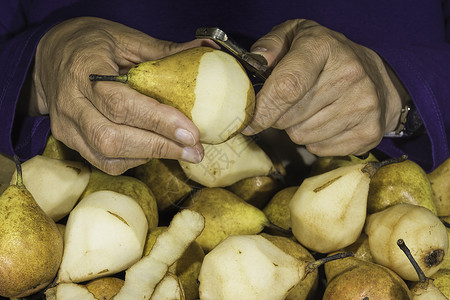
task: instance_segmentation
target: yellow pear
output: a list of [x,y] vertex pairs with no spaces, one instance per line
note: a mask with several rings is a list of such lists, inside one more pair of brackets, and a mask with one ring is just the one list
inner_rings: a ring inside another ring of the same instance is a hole
[[431,276],[433,280],[434,285],[448,298],[450,299],[450,269],[441,269]]
[[427,208],[435,214],[437,213],[431,185],[426,173],[418,164],[410,160],[406,160],[399,163],[386,165],[379,169],[372,179],[370,185],[367,206],[368,213],[373,213],[398,203],[408,203],[422,206]]
[[274,195],[269,202],[263,209],[263,211],[266,215],[270,222],[284,229],[289,230],[291,227],[291,223],[289,205],[290,200],[291,200],[298,188],[298,186],[290,186],[292,187],[287,187],[281,190]]
[[96,299],[103,300],[111,300],[119,292],[122,287],[124,283],[123,279],[115,277],[103,277],[88,281],[85,285],[88,291],[92,293]]
[[261,209],[265,206],[270,199],[277,191],[279,184],[275,178],[269,175],[265,175],[261,176],[254,176],[243,179],[239,181],[226,188],[237,195],[247,202]]
[[449,186],[450,180],[450,158],[448,158],[434,170],[428,174],[428,178],[430,181],[431,185],[434,195],[434,200],[437,211],[437,216],[450,216],[450,190]]
[[150,161],[133,169],[133,176],[145,183],[153,193],[156,199],[158,210],[160,212],[169,212],[178,207],[180,201],[190,194],[194,189],[179,165],[178,161],[166,159],[151,159]]
[[312,163],[310,172],[310,176],[313,176],[327,172],[337,168],[349,165],[361,163],[366,163],[372,161],[379,161],[372,153],[367,153],[367,155],[359,157],[354,155],[340,156],[331,156],[319,157]]
[[175,107],[188,116],[199,129],[200,133],[200,142],[208,144],[217,144],[225,141],[238,132],[244,129],[252,117],[255,104],[255,93],[251,82],[241,64],[231,55],[223,51],[207,47],[198,47],[185,50],[159,60],[144,62],[137,65],[126,74],[118,76],[89,75],[91,80],[111,80],[125,83],[132,88],[163,103]]
[[16,157],[17,175],[17,183],[9,186],[0,197],[0,296],[13,298],[24,297],[35,293],[43,289],[53,281],[60,265],[63,253],[63,242],[62,237],[55,223],[39,206],[23,183],[21,165]]
[[261,210],[248,203],[233,193],[223,188],[203,188],[197,192],[183,205],[189,209],[197,212],[203,215],[205,219],[205,228],[196,240],[206,253],[210,251],[223,240],[230,235],[245,234],[258,234],[266,227],[275,227]]
[[64,160],[84,162],[85,161],[81,155],[76,151],[68,147],[63,143],[55,138],[51,133],[48,138],[44,149],[41,155],[52,158]]
[[92,168],[91,177],[87,186],[80,198],[82,199],[91,194],[97,191],[104,190],[112,191],[123,194],[132,198],[141,206],[147,219],[149,229],[156,227],[158,224],[159,218],[156,200],[151,190],[143,182],[136,178],[130,176],[122,175],[112,176],[96,168]]
[[0,170],[0,195],[10,184],[11,176],[14,174],[15,170],[15,165],[13,160],[9,157],[0,153],[0,166],[3,166]]

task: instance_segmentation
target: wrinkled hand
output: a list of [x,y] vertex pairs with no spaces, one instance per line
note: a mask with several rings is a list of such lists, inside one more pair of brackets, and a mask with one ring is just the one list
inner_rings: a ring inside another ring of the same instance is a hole
[[356,154],[360,155],[374,148],[386,133],[394,130],[398,123],[402,104],[408,97],[407,93],[392,71],[375,52],[351,41],[341,34],[326,28],[310,20],[291,20],[275,27],[252,46],[253,52],[262,54],[274,68],[272,73],[258,94],[254,119],[245,130],[244,134],[254,134],[270,127],[285,130],[294,143],[305,146],[311,152],[320,156]]
[[90,82],[88,78],[91,73],[114,75],[126,72],[137,63],[162,57],[190,47],[199,46],[209,42],[197,40],[182,44],[158,40],[126,26],[105,20],[93,18],[77,18],[62,23],[54,27],[43,37],[38,46],[33,74],[33,101],[37,102],[40,114],[50,114],[52,134],[71,148],[76,150],[93,165],[111,174],[120,174],[155,157],[162,158],[181,159],[193,162],[199,162],[203,155],[203,149],[199,141],[199,132],[193,123],[184,115],[176,109],[162,104],[133,90],[126,85],[114,82]]

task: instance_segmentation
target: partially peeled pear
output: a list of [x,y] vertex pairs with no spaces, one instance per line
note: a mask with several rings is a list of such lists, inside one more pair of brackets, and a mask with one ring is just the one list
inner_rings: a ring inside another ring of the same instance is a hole
[[90,75],[90,79],[94,81],[101,80],[107,80],[125,83],[132,88],[163,103],[177,108],[193,121],[200,131],[200,142],[208,144],[218,144],[228,139],[236,133],[244,129],[250,120],[254,110],[255,102],[255,93],[251,81],[240,63],[231,55],[223,51],[207,47],[198,47],[185,50],[158,60],[143,62],[130,69],[127,74],[116,76]]

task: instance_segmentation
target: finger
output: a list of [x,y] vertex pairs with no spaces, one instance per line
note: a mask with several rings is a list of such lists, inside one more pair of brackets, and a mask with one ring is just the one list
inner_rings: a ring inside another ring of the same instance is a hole
[[[321,46],[317,44],[314,40],[307,37],[303,38],[298,37],[293,40],[290,51],[285,55],[275,67],[273,71],[258,94],[254,116],[248,127],[244,131],[245,134],[254,134],[270,127],[277,122],[278,119],[308,93],[314,85],[325,65],[328,57],[328,52],[319,50]],[[286,37],[280,36],[281,39],[287,39]]]

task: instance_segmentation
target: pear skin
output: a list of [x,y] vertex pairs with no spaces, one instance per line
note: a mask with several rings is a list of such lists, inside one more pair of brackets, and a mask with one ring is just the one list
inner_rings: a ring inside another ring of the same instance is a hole
[[74,161],[83,162],[85,161],[81,155],[76,151],[66,146],[65,144],[58,140],[52,135],[50,135],[47,140],[44,150],[43,149],[42,155],[48,157],[57,159]]
[[423,169],[417,164],[409,159],[405,161],[384,166],[380,168],[371,180],[368,198],[367,208],[369,214],[380,211],[390,206],[401,203],[408,203],[422,206],[429,209],[435,214],[437,214],[432,188],[427,175]]
[[366,163],[372,161],[379,161],[372,153],[368,153],[367,157],[359,157],[354,155],[340,156],[334,156],[318,157],[311,166],[310,176],[313,176],[327,172],[337,168],[349,165],[361,163]]
[[287,230],[291,228],[290,211],[288,205],[293,196],[297,190],[299,186],[291,186],[283,189],[278,192],[271,198],[269,202],[263,209],[263,211],[271,222],[276,225]]
[[142,208],[146,216],[148,223],[148,228],[150,229],[155,227],[158,225],[159,217],[156,199],[151,190],[143,182],[136,178],[124,175],[112,176],[96,168],[92,168],[91,176],[88,185],[80,198],[81,200],[90,194],[100,190],[108,190],[120,193],[128,196],[134,199]]
[[434,200],[437,211],[437,216],[450,216],[450,191],[449,187],[450,177],[450,158],[448,158],[434,170],[428,174],[428,178],[429,178],[434,195]]
[[441,269],[431,276],[433,280],[434,285],[448,298],[450,299],[450,269]]
[[145,183],[152,191],[156,199],[159,212],[167,212],[173,210],[177,207],[179,201],[190,194],[194,190],[186,176],[182,170],[178,162],[174,160],[164,159],[153,159],[148,162],[135,168],[133,171],[133,176]]
[[244,200],[249,203],[261,209],[265,206],[270,199],[276,192],[278,187],[278,183],[274,178],[269,175],[265,176],[256,176],[243,179],[231,185],[227,189],[239,196]]
[[[392,271],[387,268],[377,264],[350,257],[343,260],[347,261],[351,261],[350,265],[343,269],[340,274],[336,275],[328,282],[322,300],[329,300],[379,299],[406,300],[412,299],[411,293],[404,280]],[[338,264],[343,262],[337,261],[325,263],[325,268],[333,263]]]
[[63,242],[62,237],[54,221],[41,209],[23,183],[20,164],[17,160],[17,183],[8,187],[0,197],[0,245],[0,296],[13,298],[24,297],[35,293],[45,288],[55,277],[62,259],[63,249]]
[[85,285],[89,292],[93,294],[96,299],[107,300],[111,300],[119,292],[122,287],[124,283],[123,279],[115,277],[101,277],[103,278],[98,278],[90,281]]

